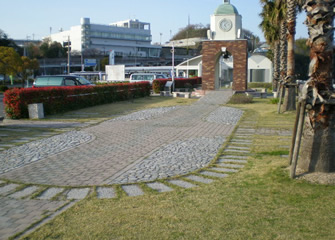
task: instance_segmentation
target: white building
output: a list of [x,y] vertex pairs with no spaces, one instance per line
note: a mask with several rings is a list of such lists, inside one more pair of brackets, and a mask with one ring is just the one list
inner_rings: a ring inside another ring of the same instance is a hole
[[262,55],[253,55],[248,58],[248,72],[249,70],[248,77],[248,82],[264,82],[271,83],[273,79],[273,65],[271,60],[266,57]]
[[64,31],[50,35],[49,38],[53,41],[59,42],[61,43],[66,42],[70,39],[72,51],[77,51],[82,52],[91,49],[95,49],[106,55],[114,49],[116,56],[131,57],[160,57],[161,46],[157,46],[151,45],[152,38],[150,26],[150,23],[141,22],[137,19],[133,20],[132,19],[124,21],[109,24],[109,25],[96,24],[90,23],[90,18],[81,18],[81,25],[71,27],[70,30]]
[[[262,55],[253,55],[248,57],[248,82],[262,82],[271,83],[273,79],[273,65],[270,59]],[[198,56],[188,60],[176,66],[176,71],[179,77],[197,76],[202,76],[202,56]],[[233,62],[233,58],[232,56],[228,58],[221,61],[221,68],[220,66],[221,71],[219,74],[219,78],[224,83],[219,84],[223,85],[227,83],[232,82],[234,69]]]
[[195,57],[187,60],[176,66],[176,72],[178,77],[184,77],[188,78],[189,77],[193,77],[202,76],[202,55]]

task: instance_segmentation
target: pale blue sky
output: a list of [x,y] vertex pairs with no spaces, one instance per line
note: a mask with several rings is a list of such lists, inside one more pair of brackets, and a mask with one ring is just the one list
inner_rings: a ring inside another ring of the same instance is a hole
[[[50,34],[50,26],[53,33],[57,32],[61,28],[64,30],[69,30],[71,26],[80,25],[80,17],[89,17],[92,23],[103,24],[107,24],[132,18],[151,23],[153,42],[160,42],[160,33],[162,33],[162,42],[169,41],[172,32],[172,36],[180,29],[187,25],[189,16],[192,24],[196,24],[200,23],[206,25],[210,23],[210,16],[224,0],[121,0],[117,1],[113,0],[59,0],[55,1],[43,0],[0,0],[1,11],[0,12],[0,28],[12,38],[19,39],[26,39],[27,37],[37,39],[41,39]],[[258,26],[261,20],[258,15],[261,11],[261,7],[258,0],[231,0],[231,3],[236,7],[243,18],[243,27],[251,31],[263,40],[263,35]],[[303,13],[298,16],[297,31],[297,38],[302,37],[308,37],[307,32],[307,27],[302,23],[306,15]]]

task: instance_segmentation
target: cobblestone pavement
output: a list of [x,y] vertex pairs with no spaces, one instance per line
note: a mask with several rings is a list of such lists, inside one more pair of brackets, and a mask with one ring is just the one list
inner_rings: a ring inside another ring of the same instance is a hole
[[[78,137],[75,141],[59,135],[56,142],[52,137],[44,139],[44,147],[54,144],[53,149],[59,147],[59,152],[50,154],[43,152],[42,157],[33,162],[24,160],[34,143],[22,145],[27,149],[20,151],[19,146],[3,152],[0,158],[4,156],[8,157],[13,152],[22,158],[21,165],[0,175],[0,239],[5,239],[18,233],[33,230],[76,202],[90,195],[95,196],[100,199],[105,199],[118,197],[113,184],[121,184],[123,191],[129,196],[137,196],[145,194],[140,185],[131,183],[151,181],[145,184],[156,192],[168,192],[176,189],[197,187],[202,184],[209,184],[219,178],[224,178],[240,170],[246,164],[254,132],[253,121],[247,123],[248,127],[240,127],[215,165],[197,173],[190,173],[197,169],[205,167],[213,158],[226,139],[232,132],[238,120],[242,116],[242,112],[232,108],[220,107],[232,96],[230,90],[210,93],[190,106],[165,109],[157,109],[160,113],[149,111],[143,118],[143,112],[122,118],[106,121],[100,124],[80,129]],[[65,149],[61,146],[71,146],[72,141],[81,143]],[[179,175],[178,179],[164,179],[175,175]],[[87,139],[81,142],[81,134]],[[162,178],[159,182],[154,180]]]
[[[25,150],[20,152],[17,148],[4,151],[0,158],[15,158],[20,154],[20,167],[0,175],[0,179],[6,179],[31,184],[55,185],[60,186],[90,186],[110,184],[126,170],[129,165],[140,162],[161,148],[176,141],[186,142],[192,139],[204,138],[211,139],[218,137],[223,138],[230,135],[235,126],[236,120],[231,124],[205,120],[219,108],[219,104],[225,103],[231,95],[230,90],[210,93],[191,106],[175,108],[161,114],[148,119],[131,120],[119,119],[104,122],[94,126],[81,129],[85,136],[94,136],[94,140],[63,152],[64,141],[60,139],[50,143],[63,150],[57,154],[53,151],[51,156],[44,156],[47,149],[35,148],[36,144],[25,145]],[[35,152],[35,155],[43,155],[43,160],[29,161],[25,162],[25,158],[30,159],[31,152]],[[227,112],[222,111],[222,118],[229,115]],[[216,147],[210,154],[215,154],[218,148]],[[175,166],[167,166],[166,171]],[[8,152],[13,150],[15,156]],[[173,158],[174,151],[172,148],[171,153]],[[182,169],[185,174],[187,169]],[[190,171],[195,170],[191,167]]]

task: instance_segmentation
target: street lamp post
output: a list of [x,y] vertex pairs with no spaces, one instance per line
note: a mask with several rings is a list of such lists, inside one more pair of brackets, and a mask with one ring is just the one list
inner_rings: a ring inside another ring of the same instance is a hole
[[70,40],[70,36],[68,36],[68,46],[67,44],[68,50],[68,74],[70,74],[70,49],[71,45]]
[[172,91],[174,91],[174,87],[175,83],[174,80],[175,82],[174,71],[174,62],[175,54],[174,41],[172,44],[172,51],[171,49],[172,57],[172,68],[171,72],[172,82]]
[[189,59],[187,59],[187,78],[189,78]]

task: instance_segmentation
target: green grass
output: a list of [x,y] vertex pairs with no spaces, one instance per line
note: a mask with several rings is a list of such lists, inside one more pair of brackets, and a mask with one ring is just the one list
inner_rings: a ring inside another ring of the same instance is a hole
[[[116,199],[108,200],[99,200],[95,198],[89,198],[80,202],[73,207],[25,238],[26,239],[156,239],[262,239],[334,239],[335,233],[334,223],[335,193],[335,186],[327,186],[311,184],[298,180],[293,180],[288,177],[287,159],[279,156],[280,149],[279,145],[284,144],[289,145],[291,139],[275,136],[264,136],[260,135],[255,137],[252,154],[246,167],[238,173],[208,185],[202,184],[196,188],[157,194],[148,194],[138,197],[127,197],[123,195]],[[256,100],[253,104],[237,105],[246,111],[245,120],[256,120],[259,127],[269,127],[277,129],[291,129],[294,121],[294,113],[277,115],[275,111],[276,107],[265,100]]]

